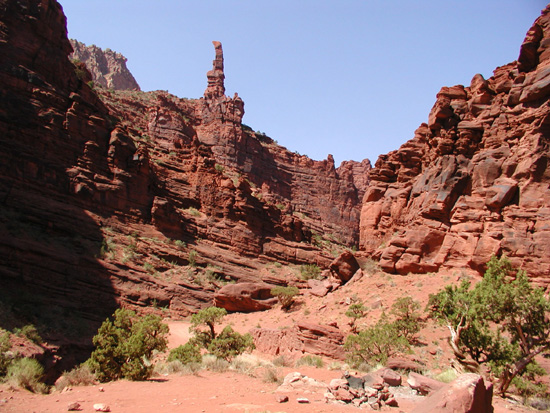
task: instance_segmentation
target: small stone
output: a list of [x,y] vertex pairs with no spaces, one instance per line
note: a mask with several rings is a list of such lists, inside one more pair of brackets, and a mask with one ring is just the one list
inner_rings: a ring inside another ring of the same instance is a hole
[[93,405],[93,409],[96,411],[101,412],[109,412],[111,411],[109,406],[105,404],[101,403],[98,403]]
[[302,404],[306,404],[310,403],[309,399],[305,398],[297,398],[297,402]]
[[73,402],[68,404],[67,409],[69,411],[76,411],[80,410],[81,404],[77,402]]
[[398,407],[398,403],[396,399],[394,397],[390,397],[385,403],[387,406],[394,407]]
[[287,395],[277,395],[276,398],[276,402],[281,403],[283,403],[288,402],[289,398]]
[[98,388],[99,392],[104,392],[105,391],[103,387],[100,387]]

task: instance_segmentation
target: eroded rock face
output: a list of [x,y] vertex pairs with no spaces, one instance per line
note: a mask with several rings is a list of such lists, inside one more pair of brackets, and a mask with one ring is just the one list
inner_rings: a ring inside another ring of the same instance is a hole
[[74,51],[70,56],[71,59],[75,59],[85,64],[92,76],[92,80],[100,85],[109,89],[120,90],[135,90],[139,92],[140,88],[134,77],[126,66],[127,59],[121,54],[108,49],[104,50],[94,45],[88,46],[76,40],[72,39],[70,41]]
[[361,249],[379,258],[382,269],[402,274],[428,272],[448,267],[482,272],[492,254],[506,254],[515,266],[523,268],[540,283],[547,284],[550,280],[550,166],[549,129],[550,55],[547,44],[550,37],[550,9],[546,8],[528,33],[517,62],[497,68],[491,78],[485,79],[479,74],[474,76],[469,86],[442,87],[427,122],[418,128],[414,138],[396,150],[380,157],[369,175],[370,183],[364,196],[361,217]]

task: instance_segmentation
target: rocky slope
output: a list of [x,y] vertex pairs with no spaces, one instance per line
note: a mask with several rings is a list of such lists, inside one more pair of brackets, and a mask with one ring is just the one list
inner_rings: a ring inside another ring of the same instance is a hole
[[379,158],[370,174],[370,184],[364,199],[361,215],[361,250],[378,258],[384,270],[401,274],[436,271],[442,267],[481,272],[492,254],[507,254],[515,266],[523,268],[540,283],[547,285],[550,280],[550,147],[550,109],[548,102],[550,87],[550,8],[547,7],[528,32],[517,61],[497,68],[491,78],[485,79],[479,74],[474,76],[469,86],[443,87],[437,96],[437,100],[429,115],[428,123],[420,125],[414,137],[399,149]]
[[110,49],[103,50],[95,45],[88,46],[74,39],[69,39],[74,52],[70,54],[70,59],[79,61],[85,64],[92,75],[93,81],[106,88],[117,90],[141,90],[134,77],[128,69],[126,65],[127,60],[122,54],[115,52]]

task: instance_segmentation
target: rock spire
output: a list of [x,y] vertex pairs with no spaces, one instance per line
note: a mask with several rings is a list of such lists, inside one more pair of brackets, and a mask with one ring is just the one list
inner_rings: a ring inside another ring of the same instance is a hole
[[223,51],[221,42],[217,41],[212,41],[215,48],[215,58],[213,62],[213,69],[207,72],[208,84],[207,88],[204,94],[205,98],[210,99],[216,98],[224,96],[225,92],[224,81],[225,77],[224,72],[224,66]]

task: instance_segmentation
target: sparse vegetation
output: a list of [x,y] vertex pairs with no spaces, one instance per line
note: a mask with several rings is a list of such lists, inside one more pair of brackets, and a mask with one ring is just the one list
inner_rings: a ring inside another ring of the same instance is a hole
[[7,331],[0,329],[0,378],[5,376],[6,373],[11,360],[7,353],[11,347],[9,338],[9,334]]
[[198,217],[202,214],[194,207],[190,207],[185,210],[185,211],[191,215],[195,217]]
[[273,296],[277,297],[281,305],[282,309],[286,311],[290,309],[294,303],[296,297],[299,293],[299,289],[294,286],[279,286],[272,288],[270,292]]
[[361,269],[366,273],[370,275],[372,275],[376,273],[381,271],[381,269],[378,262],[371,258],[368,258],[361,263]]
[[313,264],[308,264],[306,265],[302,265],[300,268],[300,275],[303,280],[315,279],[319,279],[320,278],[321,270],[317,265]]
[[188,255],[188,260],[189,266],[194,267],[196,267],[197,264],[196,260],[198,253],[195,251],[197,250],[191,250]]
[[24,337],[33,342],[37,344],[41,344],[42,342],[43,341],[36,328],[33,324],[28,324],[20,328],[16,328],[13,330],[14,334],[15,334],[21,337]]
[[352,333],[357,333],[357,326],[356,324],[359,319],[365,317],[367,309],[362,303],[355,303],[351,304],[345,314],[347,316],[351,318],[350,325]]
[[44,369],[40,363],[37,360],[29,358],[21,358],[13,360],[7,369],[6,380],[7,382],[15,386],[37,393],[47,393],[48,389],[46,385],[41,382],[44,373]]
[[265,371],[263,381],[269,383],[275,383],[279,384],[282,383],[282,379],[279,375],[277,369],[273,368],[267,368]]
[[55,386],[58,391],[63,390],[65,387],[93,385],[97,379],[87,364],[83,364],[76,367],[70,371],[63,373],[60,379],[56,382]]
[[296,366],[310,366],[314,367],[321,368],[325,365],[321,357],[317,356],[307,355],[302,357],[296,362]]
[[274,366],[281,367],[291,367],[293,363],[292,362],[288,357],[284,355],[280,355],[273,359],[272,363]]

